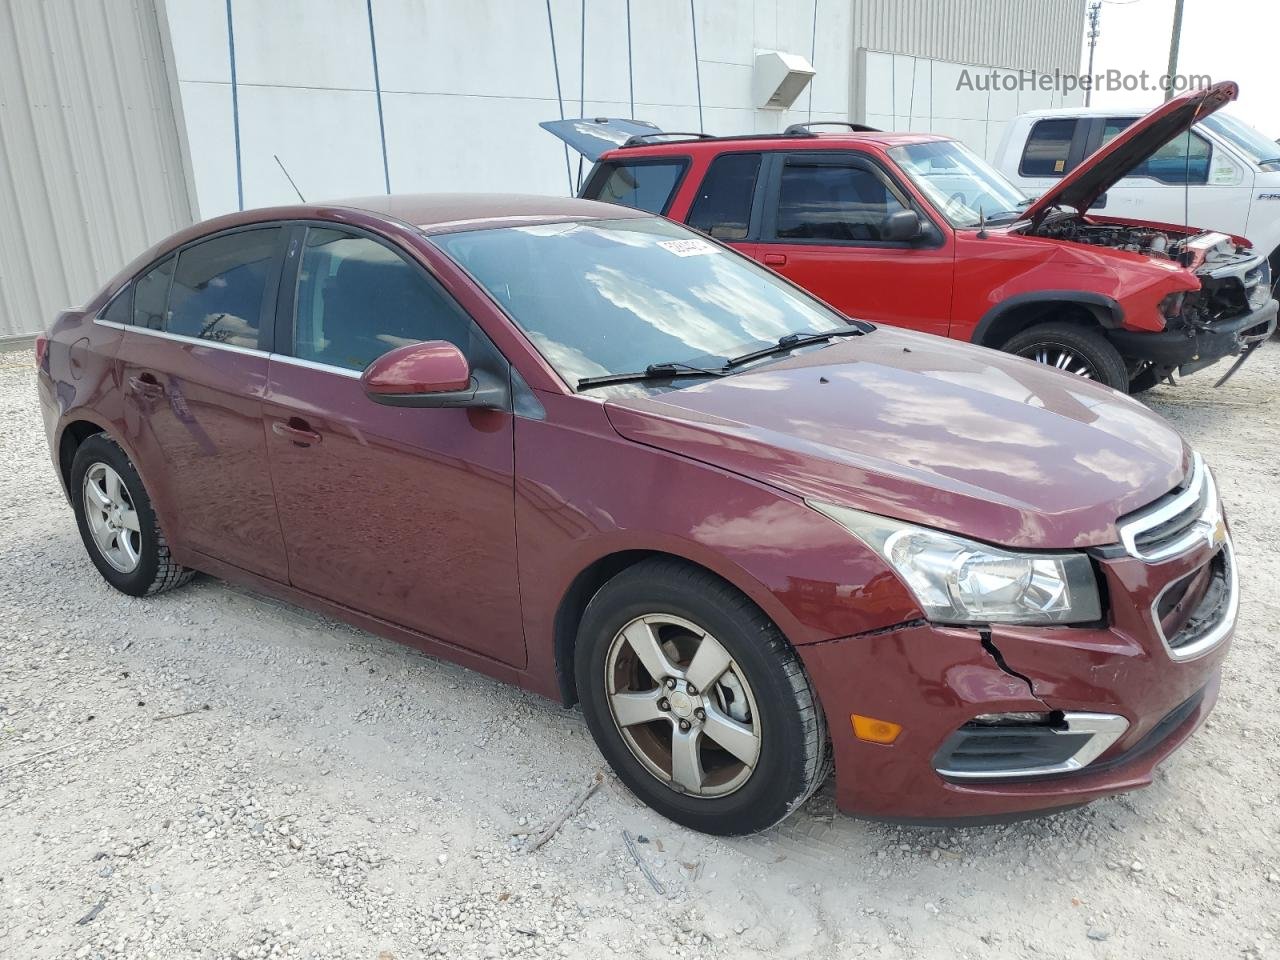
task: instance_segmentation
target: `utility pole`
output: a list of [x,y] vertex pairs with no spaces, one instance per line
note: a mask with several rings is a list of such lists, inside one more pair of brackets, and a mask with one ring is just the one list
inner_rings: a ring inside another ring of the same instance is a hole
[[1173,79],[1177,72],[1181,29],[1183,16],[1184,0],[1175,0],[1174,16],[1170,44],[1169,60],[1166,75],[1168,81],[1164,99],[1168,102],[1175,94]]
[[1088,38],[1089,44],[1088,73],[1089,79],[1086,91],[1085,106],[1090,107],[1093,82],[1093,74],[1094,54],[1100,32],[1099,25],[1102,0],[1093,0],[1089,7],[1088,18],[1089,27]]

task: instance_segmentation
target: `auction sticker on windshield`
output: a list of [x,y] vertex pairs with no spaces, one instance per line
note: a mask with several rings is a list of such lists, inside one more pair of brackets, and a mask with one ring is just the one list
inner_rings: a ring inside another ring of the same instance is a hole
[[718,248],[714,245],[699,239],[694,238],[690,239],[675,239],[658,242],[659,246],[681,257],[703,255],[716,252]]

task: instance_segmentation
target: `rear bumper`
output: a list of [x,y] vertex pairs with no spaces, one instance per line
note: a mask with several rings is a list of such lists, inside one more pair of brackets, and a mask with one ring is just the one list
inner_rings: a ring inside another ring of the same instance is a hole
[[[1151,624],[1150,596],[1139,590],[1129,595],[1142,597],[1130,609],[1113,611],[1111,625],[1095,628],[960,628],[918,623],[876,634],[802,646],[798,648],[827,715],[835,759],[837,806],[851,815],[903,822],[983,822],[1011,819],[1068,808],[1151,784],[1155,768],[1191,736],[1212,709],[1218,694],[1221,664],[1230,645],[1230,631],[1211,649],[1193,659],[1176,660]],[[980,715],[1051,711],[1121,715],[1128,723],[1126,731],[1104,752],[1078,770],[1023,778],[955,779],[934,769],[957,731]],[[1112,598],[1137,576],[1161,583],[1206,560],[1201,554],[1154,565],[1128,559],[1104,562]],[[852,733],[852,713],[900,724],[902,729],[891,745],[858,740]]]
[[1260,309],[1233,319],[1215,324],[1211,329],[1191,333],[1179,330],[1155,332],[1144,332],[1119,329],[1105,331],[1106,335],[1122,356],[1128,359],[1148,362],[1161,367],[1182,368],[1181,372],[1187,374],[1211,365],[1221,359],[1238,353],[1251,342],[1269,337],[1276,328],[1279,305],[1276,300],[1271,300]]

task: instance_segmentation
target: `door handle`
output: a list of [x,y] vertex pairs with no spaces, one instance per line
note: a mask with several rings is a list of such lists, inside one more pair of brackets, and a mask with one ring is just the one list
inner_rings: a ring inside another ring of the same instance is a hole
[[305,421],[299,418],[290,418],[290,421],[274,421],[271,427],[274,433],[291,441],[296,445],[305,447],[314,444],[319,444],[322,440],[321,434],[311,429]]
[[785,254],[773,253],[765,253],[763,259],[764,264],[769,265],[785,265],[787,262],[787,257]]
[[156,399],[162,397],[165,392],[164,386],[158,382],[154,376],[148,373],[130,377],[128,383],[132,392],[149,399]]

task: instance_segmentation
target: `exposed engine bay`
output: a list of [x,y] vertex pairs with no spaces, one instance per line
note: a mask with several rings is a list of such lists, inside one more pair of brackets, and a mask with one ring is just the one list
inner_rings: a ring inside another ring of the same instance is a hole
[[1195,272],[1203,284],[1200,292],[1185,295],[1169,313],[1170,319],[1181,318],[1190,326],[1222,320],[1258,309],[1270,298],[1270,269],[1266,258],[1239,244],[1229,235],[1213,231],[1195,232],[1166,231],[1150,227],[1108,223],[1095,223],[1076,216],[1048,218],[1036,232],[1040,236],[1117,249],[1175,262]]

